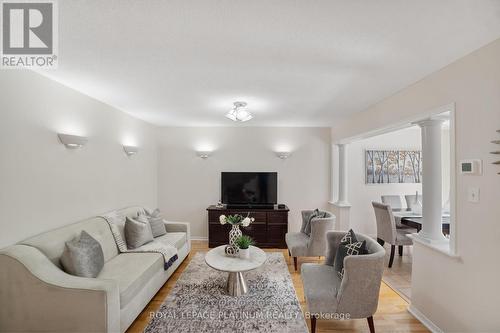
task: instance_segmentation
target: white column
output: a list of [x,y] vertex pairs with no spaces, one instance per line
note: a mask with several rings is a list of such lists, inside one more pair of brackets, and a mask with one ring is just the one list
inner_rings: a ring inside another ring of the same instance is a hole
[[332,203],[333,207],[333,212],[336,218],[335,230],[348,230],[350,227],[350,208],[351,206],[348,201],[348,195],[347,186],[348,188],[347,171],[348,165],[347,158],[348,160],[347,151],[347,144],[337,144],[338,150],[338,183],[337,202]]
[[347,159],[347,144],[338,144],[339,156],[339,180],[338,199],[337,204],[342,205],[349,205],[348,200],[348,189],[347,170],[348,166]]
[[441,144],[441,129],[443,120],[437,119],[430,119],[417,123],[421,127],[422,147],[422,158],[423,162],[422,167],[422,201],[422,213],[423,217],[422,222],[422,228],[419,234],[419,238],[432,242],[437,242],[448,241],[442,232],[442,189]]

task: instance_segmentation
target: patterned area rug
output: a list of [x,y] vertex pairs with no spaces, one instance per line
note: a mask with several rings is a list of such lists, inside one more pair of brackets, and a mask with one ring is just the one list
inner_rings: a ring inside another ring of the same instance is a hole
[[275,333],[280,332],[295,333],[308,331],[285,260],[282,253],[267,253],[268,258],[265,264],[256,270],[244,273],[249,290],[246,295],[239,297],[228,296],[225,290],[227,277],[227,273],[217,271],[207,266],[204,260],[205,253],[197,253],[181,276],[158,312],[151,314],[151,320],[145,330],[146,333],[169,332],[180,332],[184,333],[197,332],[256,332]]

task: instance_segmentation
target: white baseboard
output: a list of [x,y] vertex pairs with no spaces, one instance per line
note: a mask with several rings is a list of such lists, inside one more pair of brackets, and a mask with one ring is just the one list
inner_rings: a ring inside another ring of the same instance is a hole
[[193,240],[196,241],[208,241],[208,237],[202,237],[192,236],[191,238],[192,242]]
[[408,312],[409,312],[417,319],[428,329],[432,332],[435,333],[444,333],[444,331],[442,330],[430,320],[422,313],[417,309],[410,304],[408,308]]

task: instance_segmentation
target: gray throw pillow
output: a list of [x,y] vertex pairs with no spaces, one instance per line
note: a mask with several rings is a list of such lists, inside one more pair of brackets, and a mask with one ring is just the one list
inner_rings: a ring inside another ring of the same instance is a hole
[[167,233],[163,218],[158,208],[157,207],[154,211],[150,212],[147,210],[145,210],[146,214],[152,229],[153,237],[158,237],[166,234]]
[[104,257],[102,248],[99,242],[83,230],[80,235],[72,240],[65,243],[65,248],[60,259],[62,266],[67,273],[81,277],[95,278],[103,268],[104,264]]
[[144,209],[147,216],[150,217],[159,217],[161,216],[161,212],[160,212],[159,208],[154,209],[156,210],[150,211],[148,209]]
[[163,219],[160,215],[161,214],[157,214],[156,213],[154,217],[150,215],[144,215],[140,213],[138,214],[138,218],[141,222],[145,220],[150,224],[152,232],[154,238],[164,235],[167,233],[165,225]]
[[143,245],[149,242],[153,241],[153,237],[151,227],[147,219],[142,221],[128,217],[127,216],[124,229],[127,246],[130,249],[134,249]]

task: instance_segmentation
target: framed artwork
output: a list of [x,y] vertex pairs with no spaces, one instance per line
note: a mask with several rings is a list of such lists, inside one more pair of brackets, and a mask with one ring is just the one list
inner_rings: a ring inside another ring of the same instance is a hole
[[422,178],[422,152],[413,150],[365,150],[365,184],[372,184],[405,183],[420,183]]

